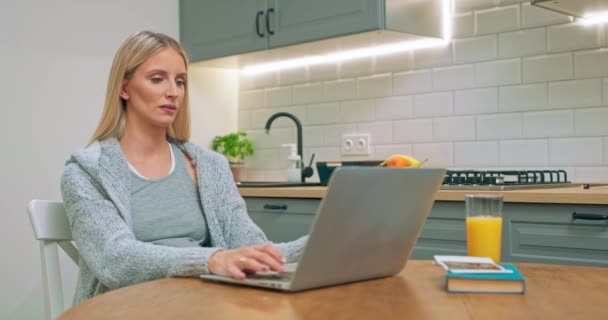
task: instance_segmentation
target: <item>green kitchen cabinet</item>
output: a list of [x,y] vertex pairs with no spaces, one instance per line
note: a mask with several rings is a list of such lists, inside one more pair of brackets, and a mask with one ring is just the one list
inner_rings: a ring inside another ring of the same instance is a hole
[[254,197],[245,199],[248,211],[251,218],[265,233],[270,240],[276,243],[291,241],[308,234],[318,208],[320,204],[320,199],[279,198],[259,198]]
[[504,222],[503,231],[507,238],[503,240],[503,258],[508,261],[590,265],[601,266],[608,266],[608,220],[588,220],[575,218],[574,214],[587,216],[586,218],[598,218],[608,215],[608,206],[600,205],[531,204],[527,203],[509,203],[504,205]]
[[[580,205],[529,203],[509,203],[504,203],[503,214],[502,260],[510,262],[530,262],[608,266],[608,220],[582,220],[573,218],[573,213],[586,214],[591,218],[608,215],[608,205]],[[273,242],[282,242],[294,240],[308,233],[320,203],[320,199],[282,198],[246,197],[245,200],[251,217]],[[422,231],[412,254],[412,259],[432,259],[433,255],[466,255],[465,207],[463,201],[436,201]]]
[[180,0],[180,34],[181,42],[189,54],[193,62],[289,45],[378,29],[384,27],[384,17],[381,11],[383,0],[221,0]]

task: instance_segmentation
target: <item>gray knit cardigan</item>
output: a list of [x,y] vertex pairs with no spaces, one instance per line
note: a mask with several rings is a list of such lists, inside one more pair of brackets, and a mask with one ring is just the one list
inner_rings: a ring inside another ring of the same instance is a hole
[[[266,236],[249,218],[244,201],[237,190],[226,160],[223,156],[190,143],[177,143],[180,149],[189,155],[196,168],[201,202],[208,226],[211,247],[174,248],[138,241],[133,234],[129,189],[130,177],[127,162],[116,138],[109,138],[102,141],[95,142],[85,149],[71,155],[66,164],[61,181],[61,189],[74,241],[80,252],[79,277],[74,298],[74,304],[106,291],[154,279],[175,276],[196,276],[207,271],[207,262],[211,254],[221,248],[228,249],[258,244],[268,243]],[[306,241],[306,236],[292,242],[276,244],[289,262],[297,261]]]

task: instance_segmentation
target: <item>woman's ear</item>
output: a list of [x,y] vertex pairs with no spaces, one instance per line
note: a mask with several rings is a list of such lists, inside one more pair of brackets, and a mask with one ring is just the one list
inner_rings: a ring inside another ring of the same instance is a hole
[[120,93],[120,97],[125,101],[129,99],[129,95],[127,91],[127,86],[128,80],[124,79],[122,84],[121,86]]

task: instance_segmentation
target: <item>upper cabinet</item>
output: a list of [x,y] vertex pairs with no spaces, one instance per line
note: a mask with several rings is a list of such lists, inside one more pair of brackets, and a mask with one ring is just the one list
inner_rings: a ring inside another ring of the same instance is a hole
[[180,28],[181,42],[189,54],[193,62],[303,43],[378,30],[391,30],[399,32],[408,32],[407,28],[412,29],[414,34],[435,37],[441,37],[441,0],[260,0],[180,0]]
[[384,18],[381,11],[383,1],[379,0],[287,0],[269,0],[270,10],[274,9],[275,15],[270,14],[271,26],[277,29],[268,37],[269,43],[269,48],[272,48],[328,38],[384,28]]

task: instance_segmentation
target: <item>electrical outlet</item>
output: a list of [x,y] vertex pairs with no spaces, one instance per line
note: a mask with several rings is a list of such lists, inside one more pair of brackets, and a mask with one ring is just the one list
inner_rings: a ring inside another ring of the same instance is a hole
[[341,151],[341,155],[345,156],[358,155],[370,155],[370,134],[357,134],[353,135],[342,135]]

